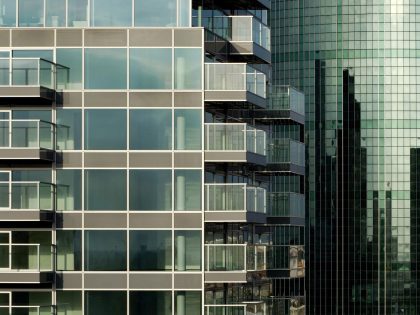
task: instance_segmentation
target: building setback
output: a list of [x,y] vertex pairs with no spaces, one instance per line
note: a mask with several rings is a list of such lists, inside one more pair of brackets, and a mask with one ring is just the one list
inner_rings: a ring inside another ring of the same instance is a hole
[[301,315],[305,314],[304,178],[305,174],[304,123],[304,96],[291,86],[271,86],[271,37],[267,23],[270,1],[130,0],[0,0],[0,314],[15,315],[140,315],[245,315],[286,314]]

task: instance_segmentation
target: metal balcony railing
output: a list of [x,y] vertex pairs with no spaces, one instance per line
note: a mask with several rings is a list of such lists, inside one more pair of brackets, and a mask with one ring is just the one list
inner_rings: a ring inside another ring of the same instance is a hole
[[270,109],[289,110],[293,111],[301,115],[305,115],[305,97],[303,93],[290,86],[274,86],[276,85],[270,87],[271,91],[270,90],[269,107]]
[[57,64],[41,58],[0,58],[0,86],[39,86],[54,90],[58,87],[63,88],[69,83],[69,73],[70,69],[62,65]]
[[229,184],[221,183],[213,183],[209,184],[205,184],[205,211],[244,211],[262,213],[266,213],[266,192],[265,188],[249,186],[247,184],[239,183],[227,183]]
[[270,215],[274,216],[289,217],[296,217],[305,218],[305,198],[304,194],[300,194],[291,192],[270,192],[267,199],[268,207],[270,210]]
[[53,211],[55,208],[54,202],[55,198],[55,187],[52,183],[38,182],[9,182],[0,182],[0,211],[5,210],[9,211],[24,210],[48,210]]
[[0,306],[0,315],[54,315],[56,314],[55,310],[55,306],[51,305],[41,306],[36,306],[32,305],[24,306],[10,305],[12,306]]
[[270,28],[255,17],[251,16],[218,16],[214,17],[201,17],[201,25],[212,32],[226,40],[233,42],[253,42],[258,45],[269,51],[271,50],[270,37]]
[[205,150],[210,151],[242,151],[254,153],[262,155],[266,155],[266,132],[249,126],[247,124],[239,123],[210,123],[205,125]]
[[54,245],[35,244],[13,243],[11,244],[0,244],[0,272],[31,272],[52,271],[54,268]]
[[263,73],[253,68],[245,63],[205,63],[205,90],[212,91],[246,91],[252,93],[266,99],[266,75]]
[[49,122],[41,120],[0,120],[0,148],[36,148],[54,150],[55,148],[55,125]]
[[243,304],[237,303],[239,304],[223,304],[205,305],[205,315],[267,315],[266,307],[265,303],[261,302],[248,302],[250,303]]
[[270,139],[270,143],[268,146],[268,163],[291,163],[300,166],[305,167],[305,144],[294,140],[280,138],[282,139]]
[[251,271],[259,271],[266,270],[266,246],[262,245],[234,244],[205,244],[205,271],[212,272],[235,272],[240,271],[244,272]]

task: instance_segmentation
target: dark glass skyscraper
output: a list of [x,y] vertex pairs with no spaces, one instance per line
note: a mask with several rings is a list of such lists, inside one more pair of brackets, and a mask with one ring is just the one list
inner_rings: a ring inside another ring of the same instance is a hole
[[273,45],[273,84],[292,84],[304,91],[306,102],[307,183],[306,274],[307,314],[420,314],[418,258],[419,252],[418,212],[419,180],[418,174],[420,137],[417,101],[420,47],[420,2],[412,0],[299,0],[276,0],[272,2],[271,22]]

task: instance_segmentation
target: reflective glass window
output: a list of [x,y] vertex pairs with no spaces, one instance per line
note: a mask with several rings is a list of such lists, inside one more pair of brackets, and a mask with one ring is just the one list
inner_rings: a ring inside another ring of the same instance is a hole
[[175,177],[174,181],[175,185],[175,210],[181,211],[200,210],[201,208],[201,170],[175,170]]
[[16,25],[16,0],[3,0],[2,5],[2,7],[0,11],[0,27],[15,27]]
[[[174,300],[175,302],[175,315],[192,314],[200,314],[201,310],[201,292],[199,291],[176,291]],[[185,310],[185,312],[179,313],[180,310]]]
[[[172,295],[170,291],[130,291],[130,315],[172,315]],[[184,313],[187,314],[200,314],[200,310],[198,313]]]
[[175,270],[180,271],[192,271],[201,269],[201,231],[181,231],[177,230],[174,237],[175,249],[175,257],[174,261],[175,265]]
[[152,27],[150,26],[171,27],[176,26],[177,0],[156,0],[152,1],[148,0],[135,0],[135,26],[145,26]]
[[126,172],[123,170],[85,170],[85,210],[126,210]]
[[87,16],[88,8],[88,0],[67,0],[68,4],[68,10],[67,25],[70,27],[84,27],[88,26]]
[[77,210],[81,210],[82,196],[82,175],[81,170],[73,169],[58,169],[56,172],[56,182],[57,206],[57,210],[62,211]]
[[127,259],[126,244],[127,246],[126,231],[108,230],[91,230],[89,231],[85,231],[85,244],[84,248],[85,258],[84,256],[85,264],[85,270],[90,271],[123,271],[127,269],[126,263]]
[[69,90],[80,89],[82,88],[82,49],[76,48],[56,48],[56,57],[57,63],[64,66],[69,69],[57,69],[58,74],[58,81],[67,82],[66,87],[61,87]]
[[57,314],[83,315],[82,300],[82,291],[64,291],[56,290],[57,307]]
[[134,48],[130,50],[130,89],[172,89],[172,49],[164,48]]
[[126,70],[127,58],[126,49],[116,48],[101,49],[95,48],[85,49],[85,89],[127,89],[127,68]]
[[175,150],[201,150],[201,135],[202,123],[201,110],[185,109],[179,109],[175,111],[174,115],[175,131]]
[[172,111],[164,109],[141,109],[137,110],[130,110],[130,150],[171,150],[172,146]]
[[127,293],[124,291],[85,291],[84,311],[84,315],[126,315],[127,311]]
[[154,230],[145,230],[143,231],[130,231],[130,270],[143,271],[157,271],[172,270],[172,240],[171,231],[162,230],[158,231]]
[[201,89],[202,75],[202,68],[203,58],[202,54],[201,49],[193,48],[175,48],[175,54],[174,58],[175,68],[175,89],[192,90]]
[[46,26],[51,27],[62,27],[66,25],[65,23],[66,5],[66,0],[46,0],[46,23],[45,21]]
[[90,150],[125,150],[127,146],[126,142],[127,140],[127,119],[125,110],[111,109],[91,109],[89,110],[85,110],[85,149]]
[[132,26],[132,0],[90,0],[90,13],[91,25],[92,27],[113,26]]
[[18,13],[19,15],[19,26],[24,27],[44,27],[44,0],[20,0],[19,3]]
[[57,270],[70,271],[77,271],[81,270],[82,255],[81,254],[81,231],[65,230],[57,230],[56,235],[56,241],[57,259],[56,257]]
[[130,170],[130,210],[153,211],[157,211],[172,210],[172,174],[171,170]]
[[60,150],[80,150],[82,146],[82,111],[79,109],[62,109],[58,108],[56,111],[57,125],[56,127],[57,131],[57,148]]

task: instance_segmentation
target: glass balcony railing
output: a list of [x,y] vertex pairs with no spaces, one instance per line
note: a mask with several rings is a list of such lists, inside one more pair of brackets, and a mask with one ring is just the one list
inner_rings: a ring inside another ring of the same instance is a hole
[[303,245],[270,245],[266,246],[267,260],[267,269],[274,270],[282,270],[289,277],[295,278],[298,277],[303,277],[305,274],[305,251]]
[[53,262],[54,258],[53,245],[33,244],[0,244],[0,271],[4,271],[4,270],[13,272],[26,271],[38,272],[43,271],[49,271],[53,270],[54,263]]
[[30,305],[32,306],[0,306],[0,315],[54,315],[55,313],[55,307],[51,305],[45,306],[34,306]]
[[244,211],[262,213],[266,213],[266,189],[259,187],[253,187],[246,184],[230,184],[232,183],[224,184],[213,183],[209,184],[205,184],[205,211]]
[[55,90],[58,86],[61,88],[65,87],[69,81],[69,68],[40,58],[0,58],[0,86],[39,86]]
[[289,86],[270,86],[271,91],[269,101],[269,109],[286,110],[290,110],[302,115],[305,115],[305,97],[303,93]]
[[305,195],[301,194],[289,192],[272,192],[268,194],[267,203],[270,210],[270,215],[274,216],[289,217],[296,217],[305,218]]
[[223,304],[205,305],[205,315],[263,315],[267,314],[265,304],[261,302],[257,303],[237,304]]
[[268,159],[269,163],[291,163],[300,166],[305,167],[305,147],[304,143],[289,139],[282,139],[271,139],[268,148]]
[[266,99],[266,75],[259,71],[244,63],[205,63],[205,89],[209,91],[246,91],[252,93]]
[[212,272],[253,271],[266,270],[266,251],[264,245],[233,244],[205,244],[205,270]]
[[251,16],[218,16],[214,17],[201,17],[201,25],[212,32],[224,39],[233,42],[253,42],[269,51],[271,50],[270,37],[270,28],[255,17]]
[[54,150],[55,146],[55,125],[49,122],[40,120],[0,120],[0,148],[38,148]]
[[210,123],[205,125],[205,150],[210,151],[243,151],[250,152],[262,155],[266,155],[266,132],[249,126],[247,124],[237,123]]
[[54,210],[55,191],[55,188],[53,184],[41,182],[0,182],[0,210]]

